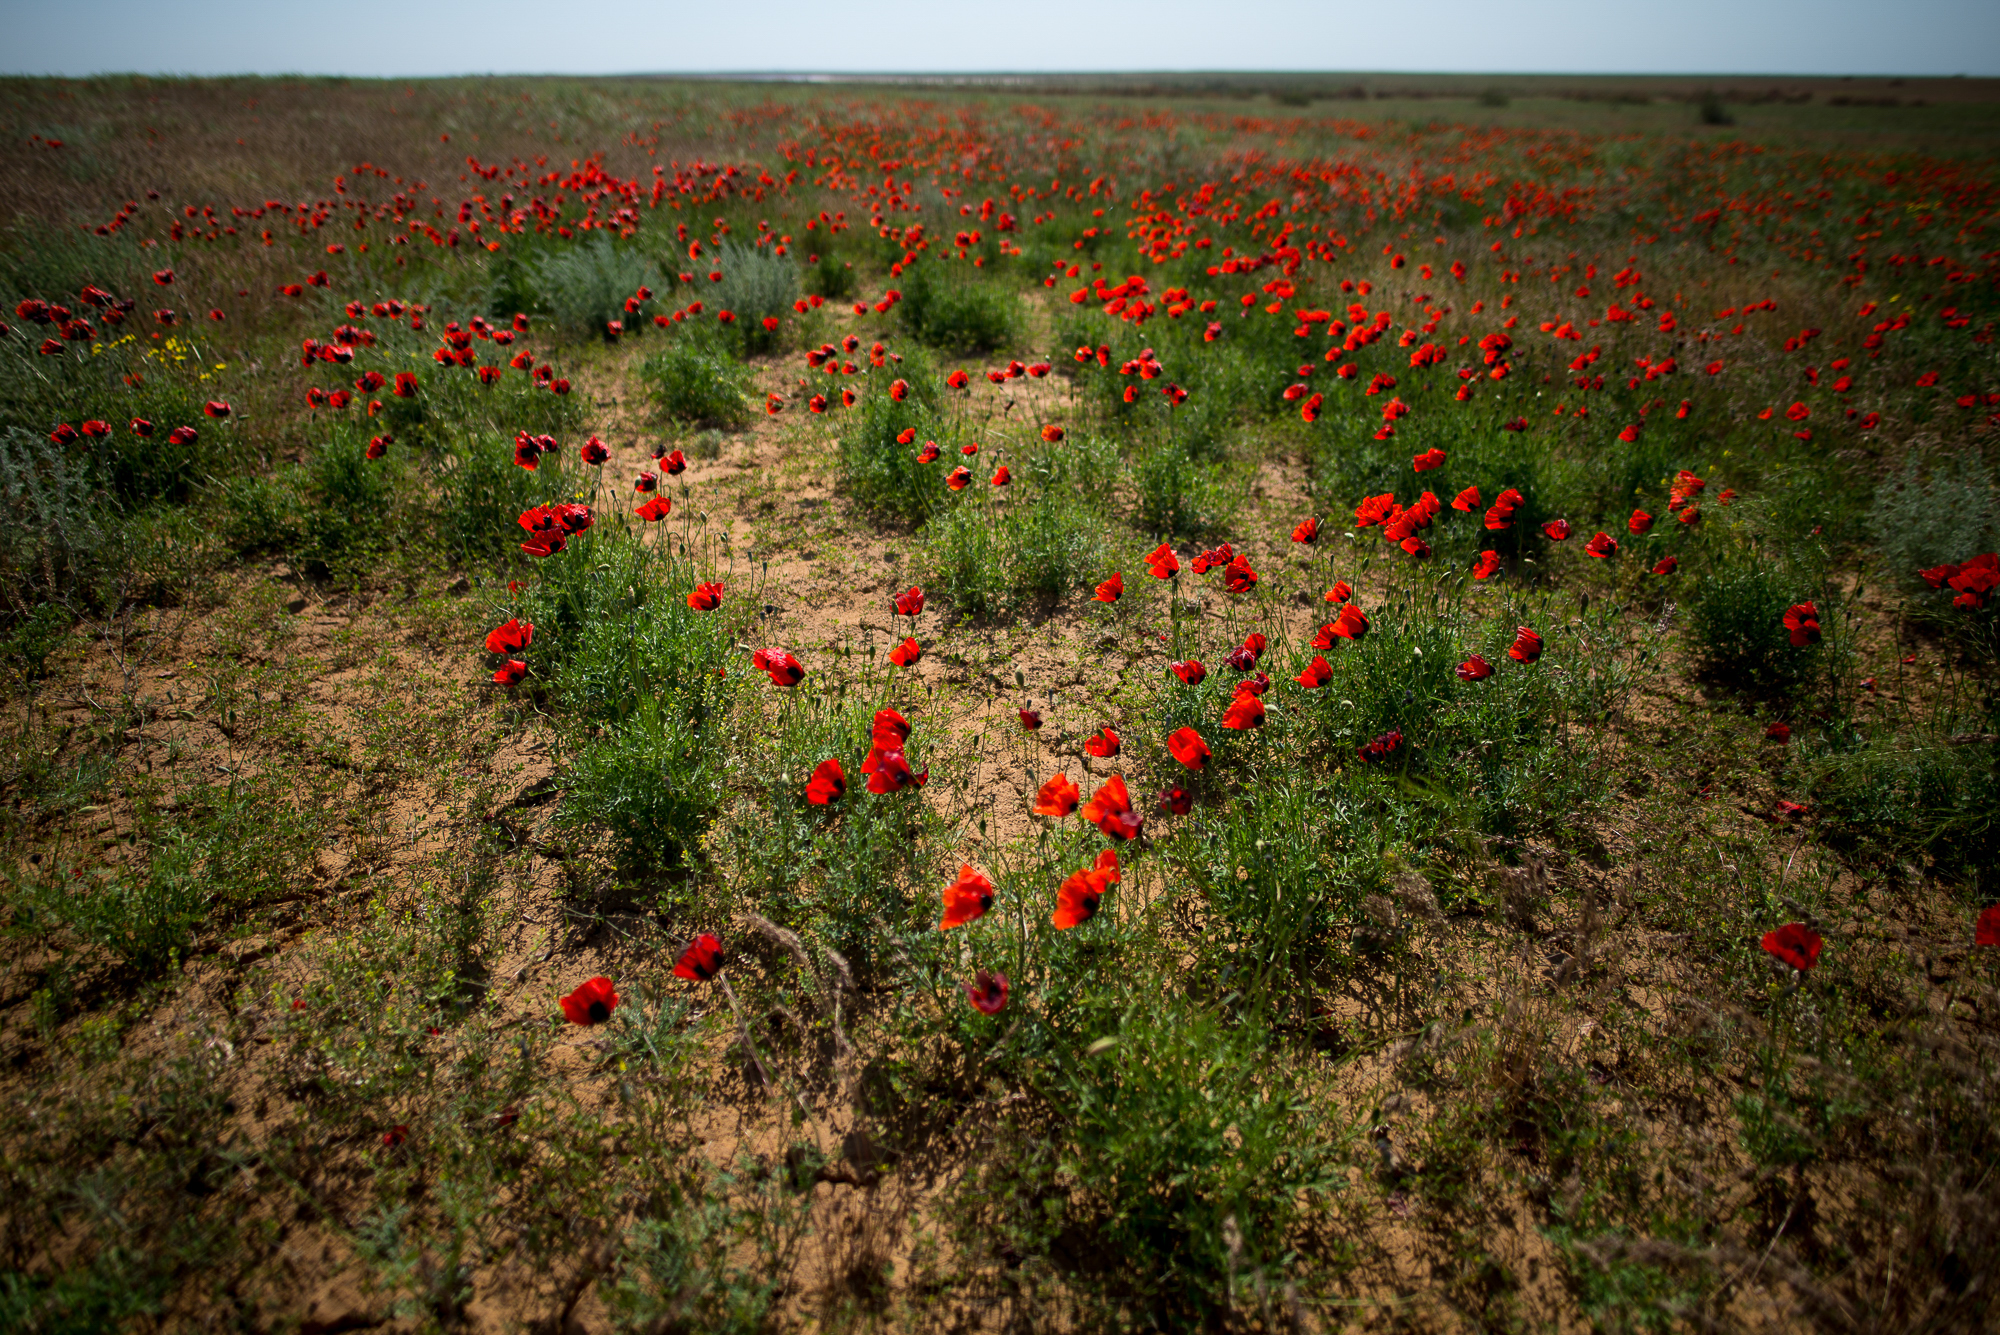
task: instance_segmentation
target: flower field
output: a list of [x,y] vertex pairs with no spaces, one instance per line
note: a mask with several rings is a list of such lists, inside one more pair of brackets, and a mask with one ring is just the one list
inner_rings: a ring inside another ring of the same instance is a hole
[[10,1330],[1977,1330],[1993,1323],[2000,1260],[2000,768],[1999,90],[1982,81],[1793,81],[1783,87],[1210,81],[968,88],[621,81],[7,80],[0,277],[0,1326]]

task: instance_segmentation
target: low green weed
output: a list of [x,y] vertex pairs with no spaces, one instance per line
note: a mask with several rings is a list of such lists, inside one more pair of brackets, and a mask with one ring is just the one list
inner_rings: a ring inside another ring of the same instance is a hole
[[1019,339],[1021,320],[1016,300],[1010,291],[953,277],[940,277],[931,263],[921,263],[905,272],[899,311],[903,326],[917,339],[943,350],[970,353],[987,352],[1010,346]]
[[672,422],[740,429],[751,420],[750,392],[753,384],[750,372],[726,352],[719,337],[704,330],[673,333],[665,345],[641,364],[638,374],[653,407]]

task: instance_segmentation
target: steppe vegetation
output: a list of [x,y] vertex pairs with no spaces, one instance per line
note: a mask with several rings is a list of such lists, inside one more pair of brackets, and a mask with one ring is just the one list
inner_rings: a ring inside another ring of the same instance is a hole
[[2000,1254],[2000,880],[1996,880],[2000,242],[1993,86],[1269,79],[817,88],[639,81],[8,81],[0,297],[0,1329],[1972,1330],[1991,1326]]

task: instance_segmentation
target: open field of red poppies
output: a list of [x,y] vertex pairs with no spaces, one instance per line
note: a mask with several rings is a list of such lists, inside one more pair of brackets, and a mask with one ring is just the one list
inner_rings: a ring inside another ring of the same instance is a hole
[[1160,78],[861,86],[545,80],[1,82],[0,429],[0,1329],[93,1330],[1976,1330],[1992,1325],[2000,1261],[2000,882],[1998,878],[2000,87],[1977,81]]

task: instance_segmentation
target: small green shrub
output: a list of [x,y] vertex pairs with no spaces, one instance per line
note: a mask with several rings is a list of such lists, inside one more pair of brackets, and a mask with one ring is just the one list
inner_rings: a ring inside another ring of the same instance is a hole
[[1139,459],[1133,478],[1137,492],[1135,522],[1142,533],[1172,538],[1199,538],[1226,528],[1234,512],[1235,499],[1221,479],[1217,466],[1196,462],[1183,443],[1176,441],[1157,445]]
[[304,481],[313,503],[303,517],[300,552],[306,571],[318,579],[367,561],[386,546],[393,534],[392,509],[396,499],[395,466],[388,458],[368,459],[365,431],[343,423],[335,426],[307,464]]
[[665,346],[642,362],[638,373],[653,406],[668,419],[686,424],[741,428],[751,420],[752,408],[749,398],[753,385],[751,373],[724,350],[717,335],[704,331],[675,332]]
[[1002,522],[995,519],[982,504],[973,503],[949,506],[925,527],[926,546],[920,575],[933,594],[949,602],[961,615],[984,619],[996,618],[1008,604],[1009,584]]
[[229,548],[241,556],[293,550],[302,539],[306,501],[301,470],[289,469],[278,473],[235,476],[221,480],[206,497],[215,528]]
[[924,261],[905,272],[899,310],[902,323],[913,336],[937,348],[966,353],[985,352],[1013,344],[1019,337],[1020,314],[1014,294],[1004,286],[977,283],[965,278],[939,276],[935,261]]
[[[744,356],[767,354],[779,346],[784,329],[795,314],[793,307],[799,295],[799,270],[794,263],[767,250],[727,240],[720,246],[715,263],[724,278],[703,297],[707,308],[717,311],[728,310],[735,317],[731,326],[736,344]],[[774,318],[780,322],[776,329],[767,329],[763,321]]]
[[0,589],[4,589],[8,612],[21,616],[38,604],[84,592],[102,575],[105,561],[113,550],[109,517],[86,464],[65,450],[18,427],[0,432]]
[[622,868],[638,872],[684,867],[720,805],[722,763],[693,720],[659,700],[641,699],[631,713],[578,750],[568,778],[560,817],[565,826],[600,828],[610,834]]
[[1844,848],[1927,858],[1937,874],[1947,877],[1969,876],[1989,886],[1995,884],[1990,856],[2000,804],[2000,751],[1982,739],[1999,721],[1990,715],[1962,721],[1970,725],[1962,734],[1909,736],[1887,733],[1867,739],[1830,728],[1818,745],[1809,740],[1800,747],[1798,779],[1811,797],[1824,838]]
[[1915,454],[1908,458],[1901,469],[1885,478],[1876,491],[1867,521],[1871,536],[1882,553],[1889,577],[1906,589],[1924,588],[1917,571],[1959,561],[2000,547],[2000,509],[1991,472],[1974,454],[1962,453],[1925,475]]
[[[1155,991],[1134,997],[1103,1049],[1065,1059],[1051,1072],[1067,1125],[1064,1140],[1049,1156],[1009,1144],[1007,1154],[1018,1161],[1020,1209],[1048,1208],[1061,1226],[1043,1244],[1112,1306],[1137,1305],[1164,1329],[1211,1329],[1231,1310],[1253,1309],[1282,1290],[1297,1259],[1295,1230],[1323,1206],[1339,1177],[1337,1148],[1355,1135],[1351,1126],[1322,1126],[1303,1136],[1297,1120],[1307,1109],[1284,1066],[1273,1060],[1271,1036],[1254,1023],[1233,1022]],[[1065,1201],[1050,1194],[1057,1154],[1072,1185]]]
[[1805,687],[1820,669],[1828,645],[1794,647],[1782,620],[1788,608],[1798,603],[1815,602],[1824,636],[1833,634],[1838,626],[1838,608],[1829,601],[1825,584],[1788,561],[1745,550],[1732,556],[1726,555],[1696,581],[1687,609],[1695,651],[1704,669],[1720,679],[1740,687],[1786,694]]
[[[912,389],[904,400],[898,401],[885,392],[871,391],[862,397],[858,411],[850,414],[841,432],[837,451],[840,485],[868,507],[907,521],[922,520],[949,495],[944,478],[960,460],[955,447],[958,436],[946,429],[939,407],[937,379],[925,360],[911,353],[898,371]],[[942,448],[940,458],[928,464],[918,462],[922,442],[936,439]],[[907,445],[898,439],[906,430],[915,434]]]
[[623,303],[643,286],[660,289],[665,285],[659,268],[636,247],[621,245],[601,232],[592,242],[551,251],[536,264],[531,282],[538,308],[550,314],[572,336],[605,335],[608,323],[627,319]]
[[507,612],[536,625],[536,638],[525,658],[562,713],[574,774],[560,813],[566,826],[606,832],[619,866],[640,873],[681,870],[691,862],[722,799],[721,731],[742,658],[733,648],[741,620],[738,604],[725,602],[725,611],[697,612],[686,601],[698,577],[695,567],[662,544],[643,543],[635,531],[606,524],[571,539],[569,547],[543,560],[539,578]]
[[537,504],[564,495],[569,469],[583,467],[572,453],[560,452],[543,456],[533,472],[516,465],[513,440],[497,435],[478,433],[456,434],[437,460],[433,534],[455,558],[467,562],[515,551],[524,535],[517,522],[520,515]]
[[819,253],[817,261],[807,267],[804,280],[805,290],[830,302],[850,299],[859,283],[851,260],[846,260],[829,248]]

